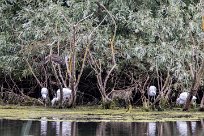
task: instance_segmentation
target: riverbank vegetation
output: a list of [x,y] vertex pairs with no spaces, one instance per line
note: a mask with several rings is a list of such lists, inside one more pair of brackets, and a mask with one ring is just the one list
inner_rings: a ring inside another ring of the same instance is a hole
[[101,107],[95,106],[84,106],[86,107],[77,106],[76,108],[66,109],[60,109],[47,108],[32,106],[15,106],[9,105],[11,106],[0,106],[0,118],[3,119],[8,119],[29,120],[36,120],[45,119],[52,121],[62,121],[64,120],[82,122],[96,122],[107,121],[116,122],[114,121],[123,122],[154,122],[158,121],[162,122],[169,121],[192,121],[199,120],[204,118],[203,112],[197,112],[193,110],[186,112],[181,111],[181,109],[168,110],[160,112],[154,111],[148,112],[144,111],[140,108],[135,108],[129,112],[127,112],[127,110],[123,108],[117,109],[102,109]]
[[[57,89],[68,87],[72,89],[72,95],[69,107],[76,107],[80,105],[97,105],[101,104],[103,108],[111,108],[114,100],[113,93],[119,99],[124,100],[126,104],[131,102],[134,107],[138,106],[148,110],[158,104],[164,108],[168,107],[171,108],[175,106],[176,99],[180,93],[185,91],[189,92],[188,98],[183,110],[189,110],[190,103],[193,96],[198,97],[197,102],[202,110],[204,105],[203,80],[204,71],[203,46],[202,13],[203,3],[197,0],[182,0],[178,1],[170,0],[129,0],[125,1],[119,0],[41,0],[36,1],[18,0],[0,0],[0,75],[1,95],[0,99],[2,104],[43,105],[40,99],[40,91],[42,87],[48,88],[50,100],[54,97]],[[151,85],[157,86],[157,97],[150,104],[147,94],[147,88]],[[118,100],[119,105],[124,105]]]

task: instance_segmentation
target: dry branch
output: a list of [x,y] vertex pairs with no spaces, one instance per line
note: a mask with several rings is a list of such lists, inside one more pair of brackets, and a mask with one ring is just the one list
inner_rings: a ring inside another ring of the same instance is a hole
[[27,59],[25,59],[26,62],[31,72],[35,78],[38,84],[42,87],[43,87],[43,86],[33,71],[33,70]]

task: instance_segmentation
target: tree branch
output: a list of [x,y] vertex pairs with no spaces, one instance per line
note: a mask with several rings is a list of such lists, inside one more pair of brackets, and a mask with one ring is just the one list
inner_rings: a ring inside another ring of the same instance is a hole
[[25,59],[26,62],[31,72],[35,78],[38,84],[42,87],[43,87],[43,86],[33,71],[33,70],[27,59]]
[[116,63],[109,71],[104,81],[104,85],[103,83],[104,88],[105,88],[109,77],[113,70],[115,69],[116,65]]
[[114,33],[112,37],[110,45],[111,45],[111,49],[112,57],[113,61],[112,59],[114,66],[116,64],[114,50],[114,43],[116,35],[117,27],[116,22],[113,16],[107,9],[103,4],[101,4],[97,1],[96,3],[98,6],[103,8],[108,14],[111,18],[113,22],[115,27],[114,28]]

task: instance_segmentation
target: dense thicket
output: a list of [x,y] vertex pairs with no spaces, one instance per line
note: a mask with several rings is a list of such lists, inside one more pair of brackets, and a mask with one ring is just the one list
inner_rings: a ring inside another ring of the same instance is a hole
[[[68,86],[75,90],[75,95],[78,90],[85,94],[94,96],[99,95],[105,102],[109,101],[109,94],[112,89],[126,89],[134,86],[143,99],[148,85],[156,85],[162,97],[166,98],[176,90],[182,91],[191,89],[197,73],[203,60],[203,35],[201,27],[201,13],[202,5],[199,1],[191,0],[108,0],[69,0],[0,0],[0,54],[1,84],[4,89],[8,91],[34,93],[38,92],[40,87],[45,86],[51,90],[51,95],[55,93],[56,88]],[[66,56],[66,64],[59,63],[59,59],[63,60]],[[57,61],[49,57],[53,54],[57,56]],[[82,99],[83,95],[77,98]],[[143,104],[146,100],[142,99]]]

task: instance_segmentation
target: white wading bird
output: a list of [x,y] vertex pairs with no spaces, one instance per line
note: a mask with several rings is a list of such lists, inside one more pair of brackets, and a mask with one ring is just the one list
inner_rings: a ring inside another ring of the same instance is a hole
[[156,94],[156,90],[157,90],[155,86],[150,86],[148,89],[147,95],[148,93],[148,98],[149,102],[154,102]]
[[148,96],[153,97],[157,96],[156,95],[156,87],[154,86],[150,86],[148,90]]
[[46,100],[48,97],[48,89],[44,87],[41,89],[41,96],[43,100]]
[[41,89],[41,95],[44,105],[46,106],[47,103],[49,99],[48,96],[48,89],[44,87],[42,88]]
[[[63,102],[70,99],[71,98],[72,90],[68,88],[64,88],[62,89],[63,93],[63,97],[62,102]],[[59,90],[58,88],[56,97],[53,98],[51,102],[52,106],[54,106],[54,104],[60,100],[60,88]]]
[[[182,92],[179,96],[179,98],[177,98],[176,103],[180,105],[186,104],[185,103],[189,94],[188,92]],[[197,98],[194,96],[193,95],[192,102],[192,103],[196,103],[195,102]]]

